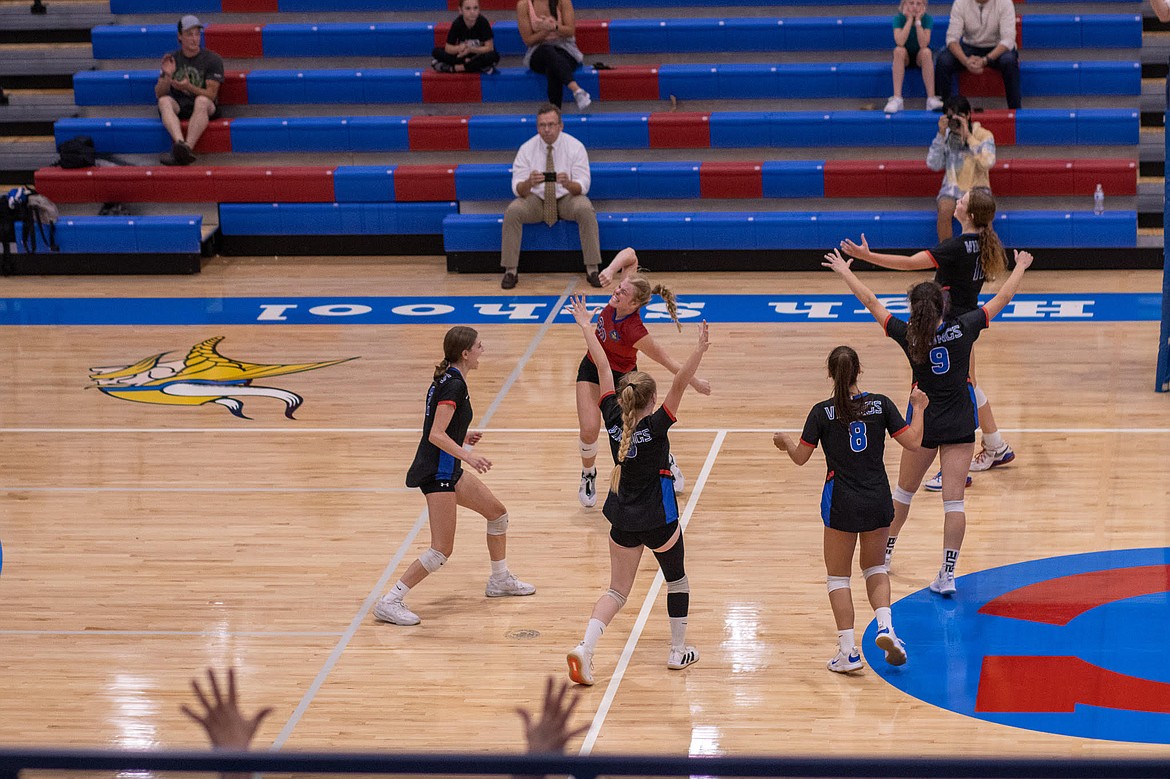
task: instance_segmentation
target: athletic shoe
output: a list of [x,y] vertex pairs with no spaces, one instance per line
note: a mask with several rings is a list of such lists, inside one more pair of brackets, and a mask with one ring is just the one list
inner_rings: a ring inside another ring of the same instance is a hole
[[597,501],[596,490],[596,470],[592,473],[582,470],[579,492],[579,500],[582,506],[586,508],[590,508],[595,506]]
[[885,653],[885,661],[892,666],[900,666],[906,663],[907,655],[904,642],[895,635],[891,629],[883,628],[878,631],[875,642]]
[[685,479],[680,469],[677,465],[674,455],[670,453],[668,462],[670,471],[673,477],[674,490],[676,494],[683,492],[685,485]]
[[943,107],[943,102],[938,96],[932,96],[927,98],[925,107],[927,111],[941,111]]
[[838,673],[844,673],[860,669],[864,665],[858,648],[854,647],[851,652],[847,655],[839,650],[835,656],[829,660],[826,666],[829,670]]
[[485,595],[489,597],[524,596],[533,594],[536,590],[535,586],[521,581],[510,571],[501,576],[491,576],[486,584]]
[[421,621],[419,617],[407,608],[401,599],[392,598],[388,595],[383,597],[374,605],[373,612],[376,618],[381,621],[403,626],[418,625]]
[[1000,450],[994,451],[988,450],[985,446],[972,460],[969,470],[973,472],[978,471],[984,471],[1001,465],[1005,465],[1013,461],[1015,457],[1014,453],[1006,441]]
[[672,670],[680,670],[698,661],[699,654],[696,648],[688,645],[683,650],[671,649],[668,656],[667,667]]
[[894,114],[903,110],[904,106],[903,98],[896,96],[891,96],[884,107],[884,113],[889,114]]
[[191,149],[185,142],[179,141],[175,141],[172,145],[171,154],[179,165],[188,165],[194,162],[196,158]]
[[952,596],[956,591],[955,578],[953,574],[948,574],[940,571],[936,579],[930,583],[929,588],[931,591],[944,596]]
[[454,72],[454,68],[451,64],[432,59],[432,69],[441,73],[450,73]]
[[594,685],[592,654],[582,642],[567,654],[567,661],[570,679],[577,684],[588,686]]
[[590,95],[583,89],[578,89],[573,95],[573,97],[579,110],[583,110],[589,107],[592,102]]
[[[927,491],[938,492],[942,490],[942,474],[940,469],[933,478],[924,483],[924,487]],[[966,481],[966,487],[970,487],[972,484],[972,479],[968,474]]]

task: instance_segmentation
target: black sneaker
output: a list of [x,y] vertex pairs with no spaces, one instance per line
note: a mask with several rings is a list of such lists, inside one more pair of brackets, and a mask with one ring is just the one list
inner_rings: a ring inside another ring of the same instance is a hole
[[178,165],[188,165],[194,162],[196,158],[191,149],[185,142],[177,141],[172,144],[171,154]]

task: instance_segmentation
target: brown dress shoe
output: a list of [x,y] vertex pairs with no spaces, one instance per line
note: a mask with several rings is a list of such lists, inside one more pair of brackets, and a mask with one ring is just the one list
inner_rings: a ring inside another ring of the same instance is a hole
[[586,280],[593,288],[601,288],[602,284],[599,278],[599,273],[596,271],[586,273]]
[[510,290],[516,287],[518,282],[518,274],[509,271],[504,274],[501,281],[501,288],[505,290]]

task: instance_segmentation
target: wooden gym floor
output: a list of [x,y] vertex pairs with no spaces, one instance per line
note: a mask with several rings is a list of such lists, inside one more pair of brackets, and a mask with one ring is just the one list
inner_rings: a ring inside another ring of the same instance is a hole
[[[537,701],[546,674],[563,675],[565,652],[578,642],[591,606],[608,582],[607,525],[599,510],[579,507],[573,380],[584,346],[575,326],[483,325],[486,355],[469,380],[483,452],[495,463],[485,480],[511,513],[508,563],[539,591],[531,598],[485,600],[488,567],[480,518],[461,512],[455,555],[407,599],[424,624],[408,629],[375,622],[369,608],[426,545],[424,500],[402,482],[418,440],[423,398],[447,325],[0,327],[0,544],[0,745],[198,747],[203,735],[178,712],[190,678],[209,666],[238,668],[245,707],[276,707],[257,737],[257,748],[516,751],[523,745],[513,706]],[[967,718],[905,695],[868,668],[851,678],[824,670],[836,640],[825,593],[818,508],[824,456],[798,469],[771,446],[772,430],[799,430],[810,405],[829,393],[823,363],[832,346],[849,342],[863,358],[862,387],[904,401],[910,371],[898,348],[870,324],[714,324],[701,373],[713,382],[711,397],[685,396],[671,444],[686,475],[687,563],[693,593],[689,635],[703,659],[680,673],[666,670],[666,608],[649,554],[629,601],[600,642],[596,686],[584,692],[579,716],[594,727],[575,751],[681,754],[1056,756],[1153,756],[1163,747],[1054,735]],[[1101,550],[1170,546],[1169,397],[1152,392],[1158,323],[996,323],[979,342],[978,374],[1018,460],[977,478],[967,497],[969,525],[960,574],[1033,559]],[[190,278],[11,278],[4,281],[7,297],[498,296],[498,276],[448,276],[434,259],[330,258],[314,260],[216,260]],[[188,409],[128,403],[87,388],[90,367],[128,364],[163,351],[179,352],[215,335],[223,355],[262,364],[361,359],[265,382],[306,398],[293,421],[269,398],[245,398],[248,422],[215,405]],[[900,544],[892,583],[895,601],[926,586],[940,558],[941,512],[937,496],[920,492]],[[824,274],[660,274],[679,294],[844,293],[843,284]],[[1025,281],[1024,292],[1154,292],[1160,288],[1160,273],[1034,272]],[[575,277],[522,275],[519,294],[561,296]],[[695,333],[656,323],[651,333],[682,359]],[[871,273],[864,276],[878,292],[903,293],[913,274]],[[853,577],[859,637],[871,617],[857,576]],[[897,446],[887,449],[891,473],[896,473]],[[662,382],[667,373],[642,361]]]

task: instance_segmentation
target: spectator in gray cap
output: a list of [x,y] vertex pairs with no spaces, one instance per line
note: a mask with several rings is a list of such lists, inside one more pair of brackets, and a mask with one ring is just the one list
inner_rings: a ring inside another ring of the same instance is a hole
[[[154,88],[161,120],[172,140],[172,150],[160,157],[164,165],[188,165],[195,161],[193,150],[211,120],[217,113],[217,99],[220,87],[224,80],[224,63],[219,55],[202,47],[203,24],[193,15],[185,15],[179,21],[177,26],[180,48],[162,57],[159,78]],[[185,138],[180,121],[189,121]]]

